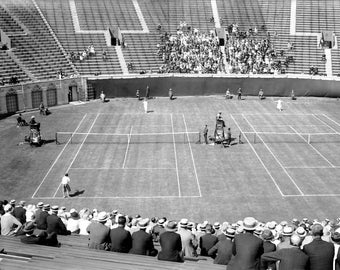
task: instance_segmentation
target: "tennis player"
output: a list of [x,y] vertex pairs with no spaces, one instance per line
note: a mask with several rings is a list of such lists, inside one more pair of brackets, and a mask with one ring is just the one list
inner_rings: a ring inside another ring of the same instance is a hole
[[284,106],[282,105],[283,103],[281,99],[280,98],[277,102],[277,108],[276,106],[277,110],[281,111],[284,109],[282,107]]
[[145,113],[148,113],[148,103],[147,98],[144,98],[143,103]]
[[68,197],[71,190],[69,183],[70,183],[70,179],[68,173],[66,173],[63,177],[61,183],[63,187],[63,194],[64,198]]

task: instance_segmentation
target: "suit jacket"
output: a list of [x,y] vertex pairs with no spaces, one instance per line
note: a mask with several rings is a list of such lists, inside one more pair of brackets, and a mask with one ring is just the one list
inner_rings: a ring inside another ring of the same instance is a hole
[[[276,245],[269,241],[264,241],[263,245],[264,249],[264,253],[266,253],[276,251]],[[269,268],[270,266],[272,270],[275,270],[276,268],[276,263],[272,262],[263,262],[262,264],[261,262],[261,267],[265,269]],[[262,265],[263,264],[265,265]]]
[[325,241],[321,239],[314,239],[311,243],[307,244],[303,247],[303,251],[308,255],[310,259],[309,262],[309,268],[307,269],[314,270],[333,270],[334,247],[334,244]]
[[20,239],[22,243],[28,244],[32,244],[45,245],[46,243],[46,236],[42,236],[30,235],[22,235]]
[[198,244],[195,236],[191,231],[186,229],[180,228],[177,233],[180,235],[182,244],[182,248],[183,256],[190,257],[196,257],[197,255],[196,249]]
[[124,253],[128,253],[130,250],[132,246],[132,238],[130,232],[126,230],[122,227],[118,227],[116,228],[115,228],[110,231],[111,247],[111,251]]
[[[208,255],[214,258],[214,264],[228,265],[229,262],[232,256],[232,249],[233,245],[232,241],[226,238],[226,239],[223,240],[218,242],[208,251]],[[217,253],[217,257],[216,255]]]
[[209,250],[218,242],[218,238],[214,235],[210,233],[207,233],[201,237],[199,241],[199,245],[201,250],[200,255],[203,256],[209,256],[208,253]]
[[337,251],[337,254],[335,254],[335,258],[334,265],[335,266],[334,270],[340,270],[340,247]]
[[92,221],[85,230],[89,233],[89,243],[88,245],[90,249],[96,249],[103,250],[107,247],[110,240],[109,233],[110,235],[110,228],[98,222]]
[[45,211],[42,211],[38,219],[36,218],[37,229],[44,230],[48,229],[47,228],[47,218],[49,215],[49,213]]
[[155,250],[153,242],[152,235],[145,232],[145,230],[140,230],[138,231],[133,233],[132,236],[132,247],[129,253],[143,255],[148,255],[153,256],[157,255],[157,250]]
[[12,213],[12,215],[18,219],[22,224],[25,224],[26,222],[26,208],[25,210],[22,206],[18,206],[16,207],[15,207]]
[[[306,270],[308,265],[309,257],[301,250],[297,247],[292,247],[294,248],[287,248],[276,251],[263,254],[261,258],[261,263],[263,266],[267,262],[273,262],[280,261],[279,268],[281,270]],[[261,268],[264,270],[267,268]]]
[[260,269],[260,258],[263,253],[263,241],[259,238],[253,235],[252,233],[247,232],[245,233],[239,234],[235,236],[233,244],[233,254],[234,256],[228,265],[228,270],[256,270]]
[[65,225],[62,221],[58,216],[53,214],[53,215],[48,216],[46,220],[47,224],[47,233],[49,234],[54,232],[55,233],[61,235],[70,235],[71,233],[71,232],[67,230]]
[[160,235],[160,240],[161,250],[158,255],[158,259],[161,260],[177,262],[183,262],[183,260],[181,254],[180,255],[182,248],[181,239],[180,235],[174,232],[168,231],[166,231]]

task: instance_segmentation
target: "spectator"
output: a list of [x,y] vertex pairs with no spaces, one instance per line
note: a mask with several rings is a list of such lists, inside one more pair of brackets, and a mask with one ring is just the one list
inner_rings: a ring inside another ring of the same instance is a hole
[[19,113],[19,116],[17,118],[17,126],[28,126],[28,124],[24,118],[23,118],[21,113]]
[[277,246],[277,250],[283,249],[286,248],[292,248],[293,246],[291,244],[290,238],[292,235],[294,230],[293,229],[291,226],[285,226],[283,229],[282,233],[282,237],[281,244],[280,242]]
[[201,237],[199,241],[200,251],[200,255],[203,256],[209,256],[208,253],[208,251],[218,242],[218,238],[212,233],[214,232],[212,227],[209,223],[206,227],[206,234]]
[[29,221],[31,222],[26,223],[22,231],[26,234],[22,236],[21,236],[20,240],[22,243],[29,244],[34,244],[52,246],[59,246],[59,245],[56,234],[47,235],[47,233],[43,231],[38,234],[39,235],[34,235],[34,230],[36,229],[36,225],[33,221]]
[[75,234],[79,234],[80,229],[79,226],[79,215],[77,211],[73,208],[70,211],[70,216],[68,220],[67,221],[67,227],[66,227],[68,231]]
[[80,210],[79,214],[80,218],[79,223],[79,230],[80,228],[79,234],[82,235],[87,235],[89,234],[86,229],[91,224],[90,217],[90,210],[87,208],[83,208],[85,209]]
[[166,218],[162,218],[158,220],[157,224],[153,227],[152,232],[153,239],[155,242],[159,242],[160,235],[166,231],[164,225],[166,221]]
[[228,270],[254,269],[259,269],[260,265],[260,258],[263,253],[263,241],[254,235],[253,233],[259,223],[252,217],[246,217],[243,221],[243,226],[245,233],[237,234],[234,239],[233,246],[233,252],[234,258],[228,265]]
[[[286,248],[272,252],[267,253],[263,254],[261,258],[262,266],[264,266],[268,263],[274,263],[280,260],[279,269],[282,270],[303,270],[307,269],[308,262],[309,260],[307,255],[300,249],[301,241],[300,237],[296,234],[291,236],[290,243],[293,248]],[[261,269],[266,269],[262,267]]]
[[[274,236],[271,230],[267,229],[264,229],[261,235],[262,240],[263,238],[263,243],[264,253],[272,252],[276,251],[276,246],[272,241],[274,238]],[[267,262],[263,262],[262,268],[266,269],[270,269],[275,270],[276,268],[276,267],[275,263]]]
[[235,230],[231,228],[225,228],[224,232],[222,233],[227,237],[224,239],[219,241],[208,251],[208,255],[214,258],[214,264],[228,265],[228,264],[232,257],[232,250],[233,244],[232,242],[235,236]]
[[180,235],[176,233],[177,229],[177,223],[174,221],[169,221],[166,226],[166,232],[162,233],[160,236],[160,240],[161,250],[158,255],[158,260],[170,261],[177,262],[183,262],[182,248],[181,239]]
[[340,270],[340,251],[339,253],[340,245],[340,229],[338,226],[331,234],[331,239],[334,244],[335,248],[334,256],[334,260],[333,264],[334,270]]
[[132,247],[129,253],[141,255],[156,256],[158,252],[154,247],[154,246],[151,234],[147,233],[146,230],[149,224],[149,219],[148,218],[144,219],[140,219],[138,223],[139,230],[133,233],[132,236]]
[[110,232],[111,246],[111,251],[123,253],[128,253],[130,250],[132,246],[132,240],[130,232],[124,229],[124,228],[126,224],[126,217],[124,216],[119,216],[118,219],[118,227],[113,229],[112,228]]
[[12,214],[13,208],[10,204],[6,204],[4,207],[5,214],[1,216],[1,235],[8,236],[14,235],[20,228],[22,225]]
[[57,216],[59,208],[58,206],[51,206],[52,214],[47,217],[46,220],[47,226],[47,230],[46,230],[48,234],[55,233],[61,235],[69,235],[72,233],[68,230],[67,230],[65,225],[62,221],[60,217]]
[[260,100],[265,99],[264,93],[262,89],[260,89],[259,92],[258,96]]
[[86,229],[89,235],[89,242],[88,246],[90,249],[107,250],[109,249],[110,237],[110,228],[106,226],[105,225],[105,224],[109,218],[109,217],[106,212],[99,212],[97,216],[96,221],[92,220],[91,224]]
[[229,87],[226,91],[225,98],[228,99],[232,99],[233,97],[230,93]]
[[189,221],[186,219],[182,219],[179,223],[179,227],[177,232],[180,236],[181,238],[182,248],[182,252],[183,256],[190,257],[196,257],[197,255],[196,249],[197,249],[198,244],[194,234],[187,228]]
[[311,243],[307,244],[303,247],[303,251],[309,256],[309,270],[333,270],[334,245],[333,244],[325,241],[320,238],[323,236],[323,226],[317,223],[312,226],[312,231],[313,240]]
[[21,224],[27,223],[26,222],[26,209],[24,208],[25,204],[25,201],[20,201],[18,205],[15,207],[14,208],[12,212],[12,215],[18,219]]
[[168,93],[170,101],[171,100],[175,99],[174,98],[173,96],[173,92],[172,88],[169,88],[169,93]]
[[47,228],[47,217],[49,216],[50,206],[49,204],[45,204],[43,207],[43,211],[38,215],[38,218],[36,215],[36,219],[37,229],[42,230],[46,230]]

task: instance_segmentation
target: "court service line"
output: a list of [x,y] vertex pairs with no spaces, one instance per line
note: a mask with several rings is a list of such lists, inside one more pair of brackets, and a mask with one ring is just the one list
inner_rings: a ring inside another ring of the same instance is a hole
[[249,125],[257,135],[263,143],[264,145],[267,149],[272,155],[276,161],[280,166],[286,174],[297,189],[301,195],[305,195],[304,194],[302,191],[291,176],[290,176],[288,172],[282,164],[275,155],[270,148],[264,141],[261,136],[257,133],[255,129],[246,117],[244,114],[243,117]]
[[199,197],[202,197],[201,189],[199,181],[197,172],[195,163],[192,149],[189,136],[188,134],[188,130],[186,120],[184,114],[182,114],[182,116],[184,123],[187,137],[190,151],[193,164],[195,177],[196,177],[196,181],[199,193]]
[[[78,199],[177,199],[179,198],[178,195],[175,195],[171,196],[129,196],[125,196],[127,197],[121,196],[116,196],[118,197],[112,196],[97,196],[99,197],[91,196],[79,196]],[[61,200],[65,200],[65,198],[61,197],[36,197],[33,199],[39,199],[43,200],[44,199],[48,200],[50,199]],[[182,196],[181,199],[186,198],[200,198],[200,196]]]
[[[87,133],[87,134],[82,142],[79,147],[71,162],[66,171],[67,173],[68,171],[72,166],[78,155],[87,138],[95,123],[97,119],[100,114],[101,113],[97,113],[97,115],[89,129]],[[58,187],[53,196],[54,197],[55,197],[61,185],[61,182],[60,182]]]
[[66,148],[70,142],[72,138],[72,137],[77,131],[80,127],[85,118],[86,118],[87,114],[85,114],[74,131],[73,132],[71,136],[55,160],[52,164],[47,172],[39,185],[36,189],[32,196],[33,199],[34,197],[44,182],[51,171],[52,169],[58,161],[61,156]]
[[175,163],[176,171],[177,181],[179,197],[181,197],[181,192],[179,176],[178,166],[177,153],[175,138],[174,131],[173,116],[171,113],[170,116],[171,122],[173,142],[174,151]]
[[328,167],[330,166],[285,166],[286,169],[336,169],[340,168],[340,166]]
[[131,137],[133,126],[131,126],[130,131],[128,135],[128,141],[125,154],[124,157],[124,159],[122,167],[124,170],[125,166],[127,157],[130,143]]
[[[269,170],[264,163],[253,146],[250,142],[246,135],[244,137],[250,147],[253,151],[256,156],[263,167],[271,179],[281,195],[281,196],[285,196],[281,190],[275,179],[272,175]],[[236,120],[231,113],[230,116],[238,128],[241,133],[243,133],[243,131],[240,126]]]
[[331,167],[335,167],[335,165],[334,165],[323,155],[311,144],[309,143],[308,142],[302,135],[298,133],[296,129],[295,130],[292,126],[288,126],[301,138],[311,147],[312,147],[312,150],[313,148],[315,152],[319,154],[319,156],[323,158]]
[[311,194],[295,195],[286,195],[283,197],[339,197],[340,195],[340,194],[336,194],[336,193],[334,194]]
[[[336,133],[340,134],[339,133],[339,132],[332,127],[327,123],[321,119],[316,115],[314,115],[315,118],[324,125],[325,125],[335,132]],[[329,119],[326,115],[323,114],[323,115]],[[334,121],[331,119],[330,119],[330,120]]]

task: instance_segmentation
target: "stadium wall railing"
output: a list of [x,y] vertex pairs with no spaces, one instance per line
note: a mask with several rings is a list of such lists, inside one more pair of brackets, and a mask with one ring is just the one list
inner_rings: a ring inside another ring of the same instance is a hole
[[334,97],[335,98],[340,97],[340,77],[332,77],[301,75],[297,76],[291,75],[234,75],[202,74],[198,75],[194,74],[151,74],[139,75],[120,76],[104,76],[88,77],[87,82],[92,92],[87,93],[89,97],[98,98],[102,90],[108,98],[119,97],[135,97],[136,90],[139,89],[141,96],[145,95],[145,90],[148,85],[152,96],[167,96],[170,87],[176,96],[213,95],[224,95],[228,87],[232,94],[236,94],[239,87],[241,87],[243,95],[255,96],[258,95],[259,89],[263,89],[265,96],[290,96],[292,89],[296,96]]
[[135,97],[136,90],[139,89],[141,96],[144,96],[146,87],[150,87],[152,96],[168,96],[168,91],[171,87],[176,96],[185,96],[224,95],[228,87],[232,94],[236,94],[239,87],[242,88],[243,95],[254,96],[258,95],[259,89],[263,89],[265,96],[290,96],[292,88],[296,96],[303,96],[326,97],[336,98],[340,97],[340,77],[332,77],[301,75],[248,75],[206,74],[132,74],[128,75],[102,75],[90,77],[80,77],[40,81],[22,84],[0,86],[0,114],[11,114],[21,111],[25,111],[39,108],[40,101],[49,107],[60,105],[67,104],[73,101],[85,101],[98,98],[102,90],[108,98],[121,97]]

